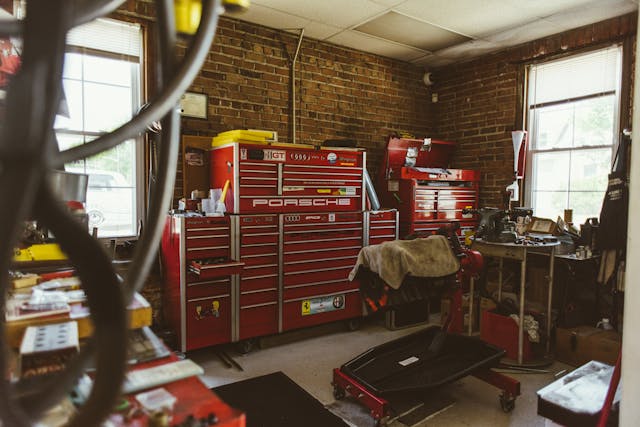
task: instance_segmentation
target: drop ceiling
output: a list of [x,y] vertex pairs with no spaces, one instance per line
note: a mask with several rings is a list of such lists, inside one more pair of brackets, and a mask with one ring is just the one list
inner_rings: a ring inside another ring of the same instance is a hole
[[636,0],[272,0],[252,0],[250,10],[236,18],[273,28],[294,31],[304,28],[304,36],[336,44],[433,68],[468,59],[536,39],[632,12],[639,8]]

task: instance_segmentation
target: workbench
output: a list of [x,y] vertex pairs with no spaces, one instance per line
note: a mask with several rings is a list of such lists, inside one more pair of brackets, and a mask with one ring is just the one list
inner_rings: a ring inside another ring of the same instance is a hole
[[[73,320],[77,321],[78,329],[78,339],[88,338],[93,333],[93,327],[88,308],[80,304],[73,304],[70,312],[48,316],[5,322],[5,328],[8,344],[13,348],[19,348],[24,332],[27,327],[57,323]],[[152,310],[150,305],[142,295],[136,293],[128,307],[129,329],[135,329],[151,325],[152,321]],[[10,304],[9,300],[6,304]]]
[[[546,350],[548,355],[550,350],[551,322],[552,299],[555,255],[555,249],[561,243],[557,242],[548,242],[536,244],[526,244],[510,243],[490,242],[480,239],[475,239],[472,244],[471,249],[478,251],[485,257],[491,257],[498,258],[499,263],[498,280],[498,301],[501,301],[502,295],[503,263],[505,259],[519,261],[521,266],[519,304],[518,341],[518,355],[516,361],[518,365],[524,365],[523,356],[524,334],[523,321],[525,313],[525,288],[526,282],[527,260],[528,253],[532,252],[539,253],[547,253],[550,255],[548,281],[547,316],[546,328],[547,338]],[[473,307],[473,289],[471,289],[470,296],[470,307]]]

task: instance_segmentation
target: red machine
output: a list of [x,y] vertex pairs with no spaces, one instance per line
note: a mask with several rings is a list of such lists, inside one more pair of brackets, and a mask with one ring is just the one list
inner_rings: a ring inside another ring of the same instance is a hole
[[386,153],[378,177],[378,191],[384,206],[397,208],[400,213],[400,235],[404,236],[415,233],[433,233],[446,223],[457,222],[461,225],[457,234],[462,237],[466,231],[475,229],[477,221],[471,214],[467,215],[462,213],[463,208],[472,208],[478,206],[480,172],[470,170],[446,169],[456,143],[426,139],[422,140],[399,138],[391,136],[387,144]]
[[233,283],[242,269],[243,263],[231,261],[229,217],[186,217],[177,215],[168,217],[162,239],[162,253],[166,279],[166,286],[163,305],[168,323],[177,336],[180,350],[185,351],[232,341],[232,295]]
[[210,182],[211,188],[222,188],[227,181],[231,184],[225,201],[227,212],[239,214],[264,213],[277,213],[315,211],[333,212],[342,211],[364,211],[365,196],[364,189],[365,152],[357,149],[341,148],[299,148],[291,144],[263,145],[259,144],[231,143],[231,144],[211,149],[211,171]]

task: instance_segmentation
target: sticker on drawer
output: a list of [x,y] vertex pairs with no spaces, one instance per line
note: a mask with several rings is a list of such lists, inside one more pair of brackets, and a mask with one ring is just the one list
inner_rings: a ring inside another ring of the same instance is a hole
[[264,151],[263,149],[264,155],[264,160],[273,161],[284,162],[286,159],[286,151],[282,150],[275,150],[265,149]]
[[340,195],[356,195],[356,187],[343,187],[345,188],[340,188],[340,190],[339,191]]
[[339,310],[345,309],[345,297],[343,293],[338,295],[315,298],[302,301],[301,308],[301,313],[303,316]]
[[304,187],[292,186],[283,186],[283,191],[285,192],[300,191],[304,191],[305,188]]

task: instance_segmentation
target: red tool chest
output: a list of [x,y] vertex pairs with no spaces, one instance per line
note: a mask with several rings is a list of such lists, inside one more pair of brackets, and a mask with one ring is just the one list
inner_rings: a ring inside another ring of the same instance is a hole
[[386,241],[397,240],[399,231],[398,212],[396,209],[387,209],[389,210],[369,211],[364,212],[365,245],[373,245],[382,243]]
[[290,144],[263,145],[259,144],[232,143],[225,146],[213,148],[210,153],[211,159],[211,169],[210,184],[212,188],[221,188],[229,181],[229,190],[225,201],[227,212],[239,214],[300,212],[309,211],[335,212],[340,211],[360,211],[364,210],[365,196],[363,189],[364,171],[366,160],[364,151],[356,149],[342,148],[300,148]]
[[242,263],[231,261],[229,217],[187,217],[179,215],[170,215],[166,222],[162,240],[162,253],[166,284],[163,304],[167,321],[177,336],[180,350],[185,351],[231,341],[232,335],[232,314],[234,282],[242,268]]
[[363,212],[335,213],[301,213],[281,214],[282,228],[282,267],[281,272],[282,294],[282,330],[287,330],[361,316],[364,312],[357,282],[349,282],[347,277],[355,262],[363,243]]
[[385,206],[397,208],[399,212],[400,230],[401,237],[418,232],[424,233],[434,232],[443,225],[456,221],[462,226],[458,233],[462,237],[466,230],[475,229],[478,220],[472,215],[461,213],[464,208],[476,209],[478,205],[480,175],[479,171],[446,168],[455,145],[451,142],[432,140],[420,140],[391,137],[388,141],[382,167],[378,176],[378,191]]
[[239,260],[245,264],[239,283],[239,293],[234,310],[234,340],[242,340],[254,337],[278,333],[279,329],[279,309],[280,305],[279,268],[280,229],[279,216],[275,214],[266,214],[262,215],[231,215],[231,221],[233,233],[232,244],[234,258]]

